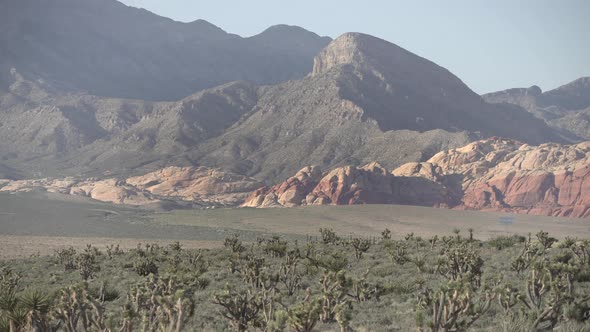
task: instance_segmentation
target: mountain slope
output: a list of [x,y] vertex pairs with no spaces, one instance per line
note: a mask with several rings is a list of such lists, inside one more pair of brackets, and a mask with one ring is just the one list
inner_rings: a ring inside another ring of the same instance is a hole
[[521,88],[517,88],[486,94],[482,96],[487,102],[499,104],[503,103],[516,105],[523,108],[537,117],[544,120],[551,126],[569,136],[573,141],[582,139],[586,140],[590,139],[590,127],[589,114],[590,104],[590,77],[583,77],[574,81],[552,90],[543,93],[539,87],[534,86],[527,89]]
[[261,89],[259,101],[248,116],[219,137],[213,139],[191,155],[191,159],[210,165],[229,167],[236,172],[257,176],[266,180],[282,180],[305,165],[316,165],[330,167],[349,164],[358,165],[375,160],[389,168],[411,161],[426,160],[440,150],[461,146],[476,138],[496,135],[515,138],[532,143],[561,140],[559,136],[542,121],[514,106],[492,105],[486,103],[446,69],[383,40],[359,33],[348,33],[336,39],[315,58],[313,73],[302,80],[288,82]]
[[[82,94],[65,93],[37,81],[27,81],[14,70],[12,80],[7,93],[0,94],[0,155],[6,168],[19,169],[20,176],[6,172],[6,177],[42,177],[86,174],[99,177],[105,173],[127,174],[141,171],[141,166],[153,163],[163,165],[168,163],[171,156],[178,156],[208,139],[221,134],[254,106],[257,100],[257,87],[245,82],[235,82],[199,92],[177,102],[149,102],[137,100],[106,98]],[[152,165],[154,170],[159,165]]]
[[271,84],[305,76],[311,68],[315,54],[331,40],[297,27],[282,26],[271,28],[255,37],[245,38],[230,34],[203,20],[187,23],[176,22],[141,9],[126,6],[114,0],[7,0],[0,2],[0,73],[14,68],[27,78],[59,82],[69,89],[81,89],[94,95],[152,100],[177,100],[197,91],[232,81],[246,80],[261,84]]
[[[11,70],[0,98],[0,155],[3,171],[10,177],[112,176],[126,176],[148,172],[167,166],[205,166],[221,168],[271,182],[280,181],[304,166],[313,164],[328,168],[349,164],[360,165],[376,160],[387,168],[393,168],[410,161],[425,161],[439,151],[461,146],[481,137],[502,136],[533,143],[560,141],[560,137],[542,121],[516,106],[487,104],[455,76],[442,67],[378,38],[350,32],[340,37],[319,53],[315,59],[312,73],[304,78],[262,87],[247,82],[234,82],[201,91],[175,102],[161,102],[99,97],[80,92],[71,92],[64,86],[53,81],[28,79],[15,70]],[[257,37],[260,43],[268,43],[293,28],[278,25]],[[276,49],[289,49],[288,43],[277,43]],[[310,38],[293,38],[294,43],[301,44]],[[18,169],[20,174],[7,173],[12,169]],[[295,35],[306,34],[298,30]]]

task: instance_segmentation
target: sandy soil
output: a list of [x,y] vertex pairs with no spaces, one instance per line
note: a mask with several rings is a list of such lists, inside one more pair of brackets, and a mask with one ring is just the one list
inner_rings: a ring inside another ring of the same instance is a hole
[[343,237],[348,235],[376,237],[386,228],[391,230],[393,236],[399,238],[410,232],[426,237],[437,235],[451,235],[454,228],[458,228],[466,235],[468,228],[473,228],[477,238],[485,239],[503,234],[527,234],[545,230],[555,237],[562,238],[567,237],[590,238],[590,220],[533,216],[491,212],[463,211],[407,206],[385,205],[304,207],[284,209],[246,209],[180,210],[169,212],[136,209],[95,202],[69,200],[61,196],[30,194],[12,195],[0,193],[0,258],[23,257],[34,254],[51,255],[56,249],[69,246],[82,247],[89,243],[101,248],[111,244],[118,244],[123,248],[133,248],[139,243],[158,243],[164,245],[178,240],[188,248],[208,248],[221,245],[226,236],[238,232],[246,242],[255,241],[257,237],[279,234],[304,240],[308,236],[318,236],[318,228],[332,228]]

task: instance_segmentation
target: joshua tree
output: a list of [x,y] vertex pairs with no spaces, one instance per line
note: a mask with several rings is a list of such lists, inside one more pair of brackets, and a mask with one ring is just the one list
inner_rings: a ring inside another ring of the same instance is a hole
[[68,332],[75,332],[79,330],[80,324],[85,332],[92,327],[103,332],[106,328],[105,324],[104,309],[97,300],[91,297],[88,291],[86,283],[81,286],[69,287],[61,290],[60,294],[57,299],[53,307],[52,312],[52,317],[60,322],[60,328]]
[[63,265],[65,270],[67,271],[76,269],[76,250],[72,247],[71,247],[64,249],[56,250],[56,255],[59,262]]
[[309,290],[304,300],[299,305],[295,306],[289,310],[288,314],[289,318],[289,325],[297,332],[311,332],[317,323],[320,317],[320,314],[322,311],[321,299],[311,299]]
[[482,270],[484,261],[479,254],[479,252],[472,247],[472,245],[464,241],[458,241],[456,242],[449,242],[441,251],[438,261],[436,271],[440,274],[448,279],[455,281],[463,279],[467,277],[469,281],[475,285],[479,285],[483,271]]
[[226,289],[221,293],[214,295],[213,303],[222,307],[221,315],[230,321],[230,323],[238,332],[247,331],[249,326],[255,322],[258,318],[258,314],[262,307],[262,302],[258,294],[253,293],[251,290],[243,291],[238,291],[227,286]]
[[301,259],[299,250],[297,249],[288,252],[285,256],[280,266],[279,271],[279,281],[284,285],[287,292],[287,295],[291,296],[300,288],[302,276],[302,272],[299,272],[298,265]]
[[324,322],[329,322],[334,321],[338,308],[343,305],[349,305],[349,302],[346,297],[347,297],[351,284],[350,280],[346,278],[345,271],[334,272],[332,271],[326,271],[320,281],[322,296],[322,311],[319,318]]
[[130,291],[128,295],[128,301],[125,308],[128,312],[124,312],[124,319],[122,323],[123,328],[130,328],[133,324],[132,317],[142,317],[142,331],[153,331],[157,330],[172,331],[181,331],[184,327],[188,318],[192,316],[194,312],[194,305],[191,299],[191,293],[175,278],[170,277],[166,278],[160,278],[150,275],[143,284],[139,285]]
[[340,239],[332,229],[328,229],[320,228],[319,230],[322,238],[322,242],[325,244],[339,244],[337,243],[341,240]]
[[229,249],[234,253],[239,253],[244,251],[245,247],[243,246],[238,234],[234,234],[234,235],[225,238],[224,242],[224,246]]
[[371,241],[365,239],[356,238],[352,239],[351,244],[355,251],[355,256],[359,261],[362,256],[362,254],[368,251],[371,245]]
[[462,282],[452,281],[443,286],[435,293],[429,290],[422,293],[419,303],[425,310],[429,310],[432,314],[430,323],[431,331],[435,332],[442,331],[465,331],[486,312],[489,310],[492,301],[495,296],[492,292],[486,290],[482,293],[478,294],[474,291],[470,283]]
[[98,250],[90,245],[87,245],[87,248],[82,252],[75,256],[76,266],[83,280],[86,281],[91,278],[93,278],[96,272],[100,271],[100,267],[97,261],[97,257],[100,254]]
[[391,238],[391,231],[387,228],[381,233],[382,237],[382,240],[390,240]]

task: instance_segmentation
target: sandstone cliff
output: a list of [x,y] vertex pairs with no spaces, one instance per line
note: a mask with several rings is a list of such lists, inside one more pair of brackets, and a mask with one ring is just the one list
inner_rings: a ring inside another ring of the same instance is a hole
[[140,176],[123,179],[79,179],[73,178],[53,179],[49,178],[28,180],[0,180],[0,191],[12,192],[35,191],[44,191],[88,197],[96,200],[118,204],[136,205],[138,206],[161,202],[167,200],[185,201],[207,206],[234,206],[240,204],[254,190],[263,184],[244,176],[205,167],[168,167],[157,171]]
[[262,188],[252,194],[242,206],[254,207],[341,204],[401,204],[444,207],[460,209],[495,210],[544,215],[574,217],[590,217],[590,141],[573,145],[545,144],[533,146],[509,139],[493,138],[474,142],[461,148],[440,152],[426,162],[417,162],[405,164],[389,173],[375,163],[361,168],[349,166],[339,167],[321,176],[315,167],[315,175],[306,177],[305,185],[300,179],[305,169],[285,182],[270,188]]

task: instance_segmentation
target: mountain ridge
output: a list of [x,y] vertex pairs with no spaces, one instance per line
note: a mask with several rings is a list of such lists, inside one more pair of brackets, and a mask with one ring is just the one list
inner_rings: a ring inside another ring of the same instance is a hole
[[582,77],[573,81],[551,90],[544,92],[537,86],[533,86],[529,88],[514,88],[486,94],[482,96],[487,102],[499,104],[511,104],[522,108],[547,123],[551,127],[564,133],[571,141],[580,140],[590,140],[590,77]]
[[[246,80],[261,84],[274,84],[285,80],[301,78],[307,74],[313,62],[313,56],[331,40],[298,27],[288,27],[274,34],[263,33],[248,39],[228,33],[206,21],[200,20],[188,23],[177,22],[157,15],[145,10],[127,6],[114,0],[58,0],[49,2],[38,0],[7,0],[0,11],[0,72],[15,68],[29,80],[41,79],[59,82],[69,89],[78,89],[97,96],[164,101],[178,100],[198,91],[232,81]],[[301,41],[296,45],[283,41],[294,38]]]

